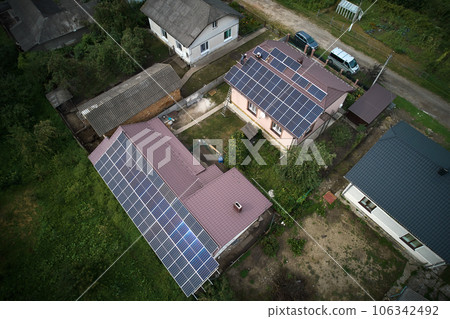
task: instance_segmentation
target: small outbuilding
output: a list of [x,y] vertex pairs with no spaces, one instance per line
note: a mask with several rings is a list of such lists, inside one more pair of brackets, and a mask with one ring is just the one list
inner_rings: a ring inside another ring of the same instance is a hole
[[363,14],[363,12],[360,7],[350,2],[345,0],[341,0],[341,1],[337,7],[336,12],[341,15],[350,20],[353,20],[356,15],[356,19],[360,20]]
[[92,99],[78,106],[79,116],[82,120],[88,122],[99,136],[105,135],[110,136],[119,125],[125,124],[129,124],[146,121],[154,117],[173,104],[181,99],[181,80],[170,65],[158,63],[107,91]]
[[349,112],[347,116],[350,120],[356,124],[360,124],[367,125],[376,119],[378,115],[382,113],[392,102],[397,96],[391,92],[380,85],[379,84],[375,84],[360,98],[348,109]]

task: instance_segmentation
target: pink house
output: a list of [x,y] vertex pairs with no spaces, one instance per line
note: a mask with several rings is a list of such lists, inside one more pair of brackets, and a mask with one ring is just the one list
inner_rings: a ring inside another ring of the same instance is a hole
[[247,122],[251,122],[275,139],[285,148],[300,143],[324,124],[342,105],[347,95],[353,88],[296,49],[283,42],[268,40],[257,47],[247,52],[245,57],[226,74],[225,80],[231,87],[231,102],[241,111],[241,115]]

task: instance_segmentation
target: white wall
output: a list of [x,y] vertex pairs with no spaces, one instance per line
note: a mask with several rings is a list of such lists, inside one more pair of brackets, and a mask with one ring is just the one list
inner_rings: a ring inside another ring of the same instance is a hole
[[[197,61],[223,46],[238,38],[239,19],[234,16],[227,16],[218,20],[217,27],[213,29],[211,24],[206,27],[194,41],[189,48],[182,46],[181,52],[176,45],[176,39],[168,33],[167,39],[162,36],[161,27],[149,18],[149,22],[150,28],[153,33],[170,47],[174,49],[176,54],[180,56],[186,63],[191,64]],[[201,55],[200,45],[207,41],[208,41],[209,51]],[[224,32],[231,28],[231,37],[224,42]]]
[[161,31],[161,27],[154,22],[149,18],[149,22],[150,28],[153,34],[155,34],[159,39],[165,43],[170,47],[174,49],[176,54],[180,56],[185,62],[189,64],[191,63],[190,56],[190,49],[185,47],[182,44],[182,49],[181,51],[177,48],[176,43],[176,39],[169,34],[166,29],[167,35],[167,39],[163,36]]
[[349,93],[344,93],[344,94],[328,107],[325,111],[327,113],[331,115],[335,114],[344,102],[348,94]]
[[[190,47],[192,54],[191,63],[195,62],[202,58],[206,55],[234,40],[238,38],[239,20],[236,16],[225,16],[217,21],[217,27],[213,29],[211,24],[207,26],[195,40]],[[201,55],[200,46],[208,40],[209,48],[209,52],[205,54]],[[224,32],[231,28],[231,36],[228,40],[224,41]]]
[[[414,250],[401,240],[400,238],[409,233],[407,230],[393,219],[378,206],[371,212],[367,211],[364,207],[359,204],[359,202],[365,195],[356,187],[350,183],[342,193],[345,198],[351,202],[359,211],[367,216],[374,221],[381,227],[412,255],[427,266],[437,265],[445,261],[441,258],[430,249],[424,245]],[[377,204],[371,200],[375,205]],[[366,197],[370,199],[367,195]]]

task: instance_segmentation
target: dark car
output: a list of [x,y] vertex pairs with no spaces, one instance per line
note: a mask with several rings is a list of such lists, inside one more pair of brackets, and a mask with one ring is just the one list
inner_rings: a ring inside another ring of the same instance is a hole
[[304,48],[304,47],[306,44],[313,49],[317,49],[318,48],[318,44],[317,43],[310,35],[303,31],[300,31],[295,34],[295,44],[298,45],[302,45],[300,46]]

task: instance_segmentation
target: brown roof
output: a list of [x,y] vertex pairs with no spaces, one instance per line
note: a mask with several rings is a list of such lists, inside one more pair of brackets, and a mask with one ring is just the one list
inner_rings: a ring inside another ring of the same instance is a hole
[[[270,201],[264,196],[235,168],[233,168],[211,182],[183,201],[191,212],[213,238],[220,247],[224,246],[258,219],[260,215],[272,205]],[[234,202],[238,202],[243,206],[240,213],[234,207]]]
[[391,92],[378,84],[375,84],[360,98],[349,108],[349,111],[353,113],[367,123],[371,123],[383,110],[387,108],[392,101],[396,98],[396,95]]

